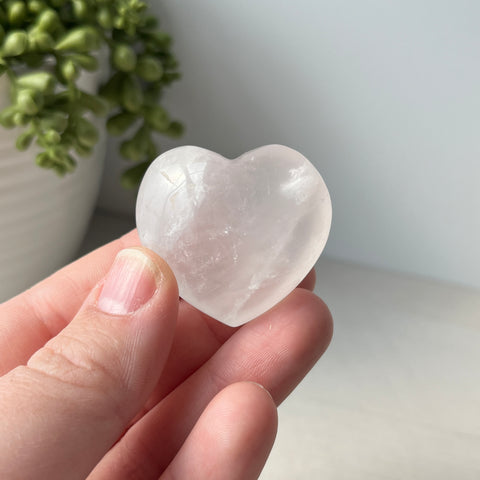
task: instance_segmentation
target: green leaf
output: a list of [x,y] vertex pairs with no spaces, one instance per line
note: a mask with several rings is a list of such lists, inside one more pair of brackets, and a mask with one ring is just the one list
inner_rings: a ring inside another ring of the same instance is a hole
[[71,30],[59,40],[55,47],[55,50],[60,52],[65,51],[70,51],[80,53],[88,53],[96,50],[100,47],[101,39],[97,30],[91,26],[82,26]]
[[88,148],[92,148],[97,143],[99,138],[99,134],[97,128],[90,122],[83,117],[79,117],[75,122],[75,133],[78,140],[81,146]]
[[143,92],[140,83],[136,77],[131,74],[123,79],[122,87],[121,92],[121,103],[124,108],[128,111],[134,113],[138,112],[141,108],[143,104]]
[[40,0],[28,0],[27,5],[28,11],[32,13],[37,15],[43,11],[46,7],[46,5],[44,1]]
[[1,125],[5,128],[10,129],[15,127],[14,116],[17,110],[15,106],[10,106],[3,109],[0,113],[0,125]]
[[24,151],[28,149],[28,148],[31,144],[35,135],[32,129],[27,131],[20,134],[16,141],[16,148],[21,151]]
[[44,142],[48,145],[55,145],[60,143],[62,138],[61,137],[61,136],[57,131],[53,129],[48,129],[43,136]]
[[22,89],[17,92],[16,99],[16,105],[19,111],[25,114],[30,115],[34,115],[39,112],[43,105],[43,98],[40,92],[32,89]]
[[130,127],[131,127],[138,118],[136,114],[125,112],[121,112],[111,117],[107,120],[106,127],[108,132],[112,135],[117,136],[123,134]]
[[79,100],[81,104],[96,115],[99,116],[105,116],[108,111],[108,106],[104,100],[98,96],[92,95],[85,92],[80,92],[80,98]]
[[99,68],[98,59],[91,55],[87,54],[71,54],[70,56],[71,60],[87,71],[95,71]]
[[72,156],[67,154],[65,157],[65,164],[69,173],[74,171],[76,167],[77,162],[75,160]]
[[13,117],[13,121],[15,126],[23,126],[27,125],[29,121],[29,116],[24,113],[18,111],[14,113]]
[[94,150],[90,147],[87,147],[78,143],[77,142],[74,146],[75,151],[79,156],[84,157],[88,157],[92,155],[93,151]]
[[53,168],[54,163],[52,159],[49,156],[47,152],[40,152],[40,153],[36,155],[36,157],[35,161],[38,166],[49,169],[49,168]]
[[22,25],[26,17],[27,11],[26,4],[22,1],[18,0],[13,2],[9,4],[7,12],[8,20],[10,25],[18,27]]
[[140,183],[143,177],[151,162],[152,161],[145,161],[134,166],[129,168],[121,174],[121,183],[124,188],[129,189],[133,189],[137,187]]
[[55,43],[52,37],[49,33],[37,29],[32,31],[28,33],[29,50],[32,51],[47,52],[51,51],[54,47]]
[[181,137],[184,133],[184,125],[177,121],[172,121],[165,132],[165,136],[166,135],[172,138],[177,138]]
[[134,162],[138,162],[144,158],[145,153],[139,144],[132,139],[123,142],[120,146],[120,154],[126,159],[130,160]]
[[79,20],[83,20],[87,18],[88,14],[88,8],[89,10],[87,3],[83,0],[73,0],[73,10],[75,17]]
[[28,34],[24,31],[19,30],[15,30],[10,32],[6,35],[1,53],[4,57],[18,56],[25,52],[28,46]]
[[64,113],[57,111],[54,111],[45,113],[43,111],[39,123],[39,128],[43,131],[47,131],[52,129],[60,133],[64,132],[68,125],[68,117]]
[[131,46],[124,44],[120,44],[115,46],[112,55],[112,63],[114,67],[120,71],[125,72],[131,72],[135,69],[137,61],[137,57],[135,52]]
[[143,79],[148,82],[155,82],[159,81],[163,74],[163,68],[161,63],[158,59],[151,55],[144,55],[139,58],[136,68],[136,73]]
[[33,73],[30,73],[17,77],[16,83],[19,87],[26,88],[30,88],[39,91],[44,94],[53,94],[56,83],[56,79],[51,73],[47,72],[37,72]]
[[152,107],[146,107],[144,113],[145,119],[149,126],[156,131],[162,133],[166,132],[170,124],[169,116],[166,110],[162,106],[156,105]]
[[60,20],[56,11],[50,8],[43,10],[37,17],[36,25],[39,30],[49,33],[54,33],[57,29],[60,24]]
[[152,45],[161,50],[170,48],[172,41],[171,36],[165,32],[161,31],[156,31],[152,32],[149,32],[146,38]]
[[101,27],[105,30],[111,30],[113,26],[113,17],[110,10],[111,9],[106,6],[102,6],[99,10],[97,14],[97,21]]
[[73,82],[79,77],[80,73],[78,68],[76,64],[71,59],[67,58],[67,59],[63,61],[60,65],[60,71],[63,78],[68,82]]

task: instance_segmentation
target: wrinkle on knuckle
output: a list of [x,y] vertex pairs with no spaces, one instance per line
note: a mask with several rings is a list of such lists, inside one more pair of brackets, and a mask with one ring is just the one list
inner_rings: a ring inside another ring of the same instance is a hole
[[92,385],[101,377],[102,381],[105,379],[110,380],[112,376],[110,371],[105,365],[104,356],[103,352],[98,352],[98,344],[89,343],[80,338],[63,333],[61,337],[49,342],[35,354],[31,358],[27,365],[33,368],[39,369],[68,383],[77,384],[84,386]]
[[27,364],[26,368],[34,373],[42,375],[54,383],[53,388],[58,392],[67,392],[68,398],[74,401],[81,401],[85,404],[91,404],[91,409],[101,413],[107,411],[112,415],[123,420],[125,416],[123,402],[125,388],[120,375],[102,359],[103,354],[98,354],[98,345],[88,345],[80,339],[72,337],[67,337],[68,347],[64,347],[62,343],[50,342],[32,356]]

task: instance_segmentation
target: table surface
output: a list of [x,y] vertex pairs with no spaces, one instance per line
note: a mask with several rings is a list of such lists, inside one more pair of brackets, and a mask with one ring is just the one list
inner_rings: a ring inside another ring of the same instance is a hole
[[[329,305],[335,321],[335,332],[330,348],[298,388],[279,408],[279,430],[276,443],[262,475],[261,480],[320,479],[324,480],[365,479],[479,480],[480,473],[480,291],[395,273],[384,272],[362,266],[321,258],[317,266],[317,292]],[[97,212],[81,251],[86,252],[132,228],[133,221]]]

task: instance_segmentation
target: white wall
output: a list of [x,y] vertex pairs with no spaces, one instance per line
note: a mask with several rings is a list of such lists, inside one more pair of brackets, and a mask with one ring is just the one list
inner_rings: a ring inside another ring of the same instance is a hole
[[283,143],[301,151],[317,166],[328,184],[334,204],[334,224],[325,254],[372,265],[420,274],[480,287],[480,159],[480,28],[480,1],[401,0],[294,0],[222,0],[167,0],[152,2],[166,29],[175,35],[175,51],[181,61],[184,78],[167,97],[169,108],[185,121],[188,131],[181,143],[199,145],[232,157],[262,144]]

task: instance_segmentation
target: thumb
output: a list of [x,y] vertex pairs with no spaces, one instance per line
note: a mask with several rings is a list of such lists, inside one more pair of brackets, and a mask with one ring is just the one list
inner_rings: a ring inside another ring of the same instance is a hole
[[145,248],[129,248],[120,252],[106,277],[90,294],[78,314],[62,332],[34,354],[26,366],[16,368],[0,379],[0,478],[25,479],[35,478],[62,479],[85,478],[102,457],[121,435],[131,420],[142,407],[158,380],[172,344],[178,305],[178,292],[174,276],[163,260]]

